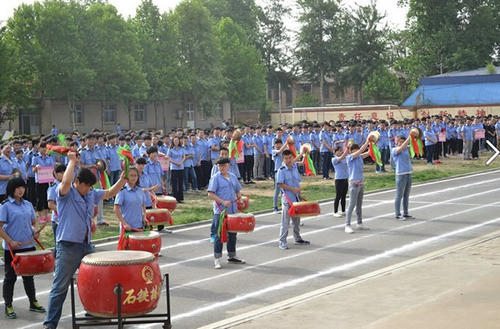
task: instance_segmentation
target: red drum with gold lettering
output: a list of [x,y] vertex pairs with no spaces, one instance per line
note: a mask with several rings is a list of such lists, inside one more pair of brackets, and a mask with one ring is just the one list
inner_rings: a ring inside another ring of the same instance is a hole
[[19,252],[14,255],[13,260],[11,264],[16,274],[22,276],[30,276],[34,275],[50,273],[54,271],[55,261],[53,253],[51,250],[37,250],[35,251]]
[[253,231],[255,226],[255,218],[253,214],[247,213],[237,213],[235,214],[229,214],[227,220],[227,231],[236,233],[239,232],[244,233],[248,233]]
[[161,291],[162,279],[158,263],[153,254],[143,251],[108,251],[92,253],[83,258],[79,269],[77,283],[79,296],[85,310],[91,315],[101,317],[117,317],[117,297],[114,291],[117,284],[121,285],[123,289],[121,300],[121,311],[123,317],[139,316],[153,311],[157,306]]
[[174,197],[168,196],[157,196],[157,208],[168,209],[169,211],[173,211],[176,209],[177,201]]
[[149,223],[153,225],[158,224],[162,224],[167,223],[171,225],[173,224],[173,220],[170,211],[166,209],[160,209],[156,208],[158,209],[146,209],[146,218]]
[[249,197],[247,196],[241,196],[241,198],[237,201],[237,205],[238,211],[243,211],[247,209],[248,209],[249,205]]
[[295,202],[294,201],[293,206],[295,209],[295,214],[294,216],[298,217],[315,216],[320,214],[320,207],[318,202],[310,201],[301,201],[299,202]]
[[128,250],[133,250],[146,251],[152,253],[157,257],[160,252],[162,243],[161,241],[161,237],[159,233],[154,231],[146,231],[144,232],[140,232],[130,233],[128,236],[128,242],[127,246]]

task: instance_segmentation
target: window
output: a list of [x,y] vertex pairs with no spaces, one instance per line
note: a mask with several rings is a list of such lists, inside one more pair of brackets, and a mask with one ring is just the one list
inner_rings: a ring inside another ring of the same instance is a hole
[[75,104],[74,107],[74,109],[72,113],[73,117],[72,116],[71,120],[74,120],[74,124],[77,125],[83,125],[84,123],[84,117],[83,108],[83,104]]
[[312,84],[310,83],[302,83],[301,86],[303,91],[306,92],[311,92],[312,90]]
[[109,104],[104,107],[103,115],[103,119],[104,123],[116,123],[116,104]]
[[187,121],[194,121],[194,107],[193,103],[189,103],[186,105]]
[[137,122],[146,122],[146,105],[144,104],[136,104],[134,107],[134,121]]
[[199,111],[198,112],[198,116],[199,120],[203,121],[206,120],[206,114],[207,108],[204,108]]

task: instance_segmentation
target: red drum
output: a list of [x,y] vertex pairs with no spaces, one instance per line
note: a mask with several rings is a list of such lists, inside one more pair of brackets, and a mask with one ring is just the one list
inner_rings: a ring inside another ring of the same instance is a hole
[[167,223],[171,225],[173,224],[173,220],[170,211],[166,209],[146,209],[146,219],[153,225],[158,224],[162,224]]
[[295,209],[295,217],[315,216],[320,214],[320,207],[318,202],[310,201],[302,201],[300,202],[295,202],[294,201],[293,206]]
[[173,211],[176,209],[177,201],[174,197],[168,196],[157,196],[157,208],[168,209],[169,211]]
[[160,296],[162,285],[162,278],[158,263],[153,254],[143,251],[106,251],[89,254],[83,258],[79,270],[77,282],[79,296],[85,310],[91,315],[108,318],[117,316],[117,297],[114,291],[117,284],[121,285],[123,289],[121,300],[121,311],[123,317],[139,316],[153,311],[157,306]]
[[241,198],[237,201],[237,205],[238,211],[243,211],[247,209],[248,209],[249,205],[249,197],[247,196],[241,196]]
[[55,261],[53,253],[51,250],[38,250],[34,251],[20,252],[15,254],[13,260],[11,264],[16,274],[20,276],[30,276],[34,275],[50,273],[54,271]]
[[144,232],[138,232],[129,234],[128,239],[128,245],[127,243],[128,250],[132,250],[145,251],[153,253],[157,258],[160,252],[162,243],[161,241],[161,237],[159,233],[154,231]]
[[238,213],[234,214],[229,214],[227,220],[227,231],[236,233],[239,232],[248,233],[253,231],[255,226],[255,218],[253,214],[247,213]]

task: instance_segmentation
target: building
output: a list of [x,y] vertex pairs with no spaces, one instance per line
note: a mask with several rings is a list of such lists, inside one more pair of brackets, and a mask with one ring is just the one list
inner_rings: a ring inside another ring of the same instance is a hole
[[438,114],[445,115],[459,115],[463,116],[468,115],[482,116],[489,115],[500,115],[500,67],[492,67],[491,72],[486,68],[480,68],[475,70],[459,72],[453,72],[422,78],[420,84],[416,90],[402,103],[402,107],[410,110],[416,112],[419,117]]

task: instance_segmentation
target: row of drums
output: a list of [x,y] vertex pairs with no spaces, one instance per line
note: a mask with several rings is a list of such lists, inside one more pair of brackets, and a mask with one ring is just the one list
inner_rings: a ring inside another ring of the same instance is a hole
[[[161,249],[161,237],[158,232],[150,231],[128,233],[126,247],[121,250],[98,252],[87,255],[82,260],[78,273],[77,284],[79,296],[84,309],[91,315],[110,318],[116,317],[118,313],[117,297],[115,288],[119,283],[122,287],[121,304],[121,313],[123,317],[139,316],[151,312],[156,308],[161,294],[163,281],[157,258]],[[18,275],[35,275],[53,272],[54,268],[54,256],[49,249],[14,254],[12,265]],[[172,224],[171,212],[176,208],[175,198],[165,197],[158,200],[157,208],[149,210],[147,214],[149,223],[156,225],[166,223]],[[248,233],[253,231],[255,226],[255,216],[249,213],[238,213],[228,215],[226,223],[228,232]],[[315,202],[294,202],[294,216],[314,216],[320,213],[319,204]],[[248,205],[248,198],[242,202],[240,209],[246,209]]]

